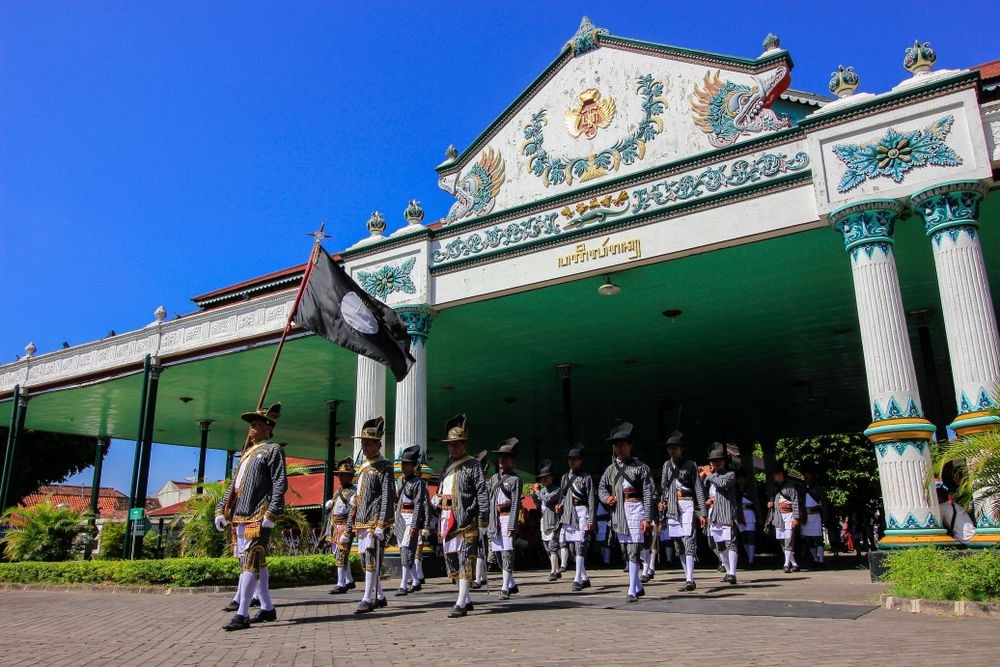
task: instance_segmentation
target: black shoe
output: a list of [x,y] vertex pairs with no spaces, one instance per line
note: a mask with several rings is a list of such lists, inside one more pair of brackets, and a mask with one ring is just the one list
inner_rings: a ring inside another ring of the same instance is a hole
[[467,611],[473,611],[474,609],[474,604],[470,601],[465,605],[464,609]]
[[252,607],[260,607],[261,605],[260,601],[258,598],[254,597],[251,601],[249,606]]
[[265,610],[261,609],[255,616],[251,618],[250,623],[272,622],[277,620],[276,610],[272,608],[271,610]]
[[422,588],[422,583],[418,583],[411,586],[407,589],[409,593],[419,592]]
[[796,573],[800,571],[800,569],[798,565],[793,565],[791,569],[792,572],[796,572]]
[[354,614],[360,614],[369,613],[374,611],[375,607],[372,602],[362,600],[354,611]]
[[591,588],[591,583],[589,579],[582,581],[581,584],[581,589]]
[[717,571],[721,573],[726,572],[726,568],[724,565],[720,564],[717,569]]
[[566,567],[562,566],[561,565],[559,570],[561,574],[561,572],[565,572],[567,569]]
[[345,588],[347,589],[345,590],[352,590],[356,589],[356,585],[355,581],[352,580],[347,583]]
[[510,587],[508,592],[513,595],[519,593],[519,588],[516,584]]
[[449,612],[448,617],[451,618],[465,617],[467,614],[468,605],[465,607],[461,607],[457,605]]
[[223,607],[223,611],[230,612],[237,611],[239,607],[238,603],[234,601],[231,601]]
[[694,581],[688,581],[678,588],[678,592],[688,592],[696,590],[696,585]]
[[640,598],[645,596],[645,590],[643,589],[639,589],[636,594],[636,597]]
[[550,573],[549,578],[548,576],[548,581],[551,582],[557,581],[560,577],[558,573]]
[[[419,580],[419,585],[423,585],[425,583],[425,579],[424,577],[420,577]],[[419,588],[418,589],[419,591]]]
[[479,590],[483,585],[484,584],[478,581],[473,581],[471,585],[471,588],[475,590]]
[[409,593],[408,589],[404,588],[401,588],[396,591],[395,595],[398,596],[405,596]]
[[650,581],[654,579],[655,579],[655,572],[652,572],[651,570],[647,576],[648,580]]
[[376,597],[376,598],[373,604],[374,608],[382,608],[387,607],[387,599],[384,597]]
[[792,570],[790,566],[784,566],[783,568],[783,572],[786,573],[786,574],[791,572]]
[[641,575],[639,579],[641,583],[647,583],[650,579],[650,577],[644,574],[642,575]]
[[501,590],[498,596],[500,600],[506,600],[510,599],[510,592],[506,590]]
[[233,617],[231,621],[223,627],[224,630],[229,631],[241,630],[250,628],[250,622],[249,617],[237,614]]
[[728,583],[732,585],[737,584],[737,579],[735,575],[727,575],[724,580]]
[[632,595],[628,595],[626,599],[627,604],[628,603],[633,603],[637,602],[638,598],[636,596]]
[[329,595],[343,594],[345,593],[350,589],[346,586],[337,585],[329,591]]

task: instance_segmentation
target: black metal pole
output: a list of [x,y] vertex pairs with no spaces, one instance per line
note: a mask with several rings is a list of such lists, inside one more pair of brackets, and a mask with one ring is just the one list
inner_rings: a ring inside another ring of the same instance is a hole
[[165,519],[162,516],[159,520],[158,524],[157,545],[156,550],[159,558],[164,558],[162,543],[163,545],[163,536]]
[[[132,509],[135,505],[136,490],[139,473],[139,467],[141,456],[141,446],[144,429],[151,359],[151,355],[145,355],[140,393],[140,406],[131,481],[130,483],[128,508]],[[123,541],[123,559],[129,559],[131,552],[131,542],[130,537],[132,530],[132,519],[128,518],[126,535]]]
[[233,466],[234,462],[235,452],[229,449],[226,454],[225,472],[224,479],[227,480],[231,478],[232,474]]
[[944,419],[945,412],[941,394],[939,380],[929,328],[935,312],[931,309],[911,310],[907,313],[915,322],[917,331],[927,399],[924,405],[929,419],[936,427],[936,435],[938,440],[947,440],[947,429]]
[[336,433],[338,406],[342,401],[335,399],[326,401],[329,409],[328,417],[327,453],[324,471],[323,503],[321,527],[325,526],[327,515],[326,502],[332,498],[333,492],[332,486],[333,478],[333,470],[336,458]]
[[213,420],[207,419],[199,422],[201,429],[201,434],[199,460],[197,474],[196,494],[203,494],[203,487],[205,479],[205,471],[209,428]]
[[85,547],[84,560],[91,560],[93,545],[97,538],[96,521],[98,517],[98,507],[100,486],[102,474],[103,462],[105,451],[105,446],[110,444],[108,436],[102,436],[97,439],[95,450],[95,458],[89,509],[90,509],[89,528],[90,535]]
[[17,422],[19,414],[20,390],[20,385],[15,385],[12,403],[11,423],[9,428],[7,444],[5,452],[2,474],[0,478],[0,512],[6,509],[6,503],[13,467],[13,456],[17,440]]
[[571,388],[571,378],[572,364],[558,364],[556,367],[558,371],[562,387],[563,409],[565,438],[567,449],[573,448],[574,442],[574,437],[572,407]]
[[161,369],[159,365],[150,365],[149,381],[145,420],[141,448],[141,452],[135,499],[132,509],[142,509],[141,517],[134,520],[130,538],[132,545],[130,549],[130,556],[134,559],[137,553],[141,556],[144,536],[142,529],[146,522],[145,511],[154,422],[158,382]]

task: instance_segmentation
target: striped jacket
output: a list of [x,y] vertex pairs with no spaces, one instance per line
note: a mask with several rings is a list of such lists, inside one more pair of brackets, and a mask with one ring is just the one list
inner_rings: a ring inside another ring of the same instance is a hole
[[559,518],[554,510],[559,501],[560,486],[552,485],[543,487],[537,491],[532,491],[532,496],[541,513],[541,531],[550,531],[558,527],[559,523]]
[[489,512],[488,533],[491,538],[500,535],[500,511],[498,507],[499,503],[510,503],[508,530],[516,531],[518,527],[518,517],[521,504],[521,480],[514,474],[500,471],[491,477],[488,484],[489,492]]
[[376,459],[364,462],[359,469],[356,495],[353,499],[353,507],[347,522],[347,531],[352,533],[359,529],[376,529],[380,528],[389,533],[393,527],[395,511],[395,489],[392,463],[381,457]]
[[560,494],[558,502],[562,504],[562,511],[559,519],[562,524],[575,525],[577,521],[577,517],[574,505],[585,505],[587,509],[587,518],[584,523],[585,524],[577,527],[584,530],[588,524],[596,524],[596,495],[593,480],[589,474],[583,473],[575,473],[571,471],[561,478],[560,489]]
[[451,488],[451,478],[454,478],[453,494],[451,500],[451,508],[454,522],[445,538],[451,538],[457,533],[477,526],[482,528],[486,528],[489,515],[489,501],[488,492],[480,462],[474,458],[467,455],[458,462],[447,461],[438,490],[439,497],[445,494],[445,489]]
[[216,506],[215,515],[224,515],[235,524],[252,523],[266,518],[277,523],[284,517],[284,495],[287,488],[286,468],[284,451],[278,443],[262,442],[252,446],[242,456],[239,466],[222,499]]
[[[414,474],[399,480],[395,518],[394,533],[398,545],[402,547],[415,548],[420,533],[428,523],[429,500],[426,482],[419,476]],[[412,505],[412,517],[411,526],[414,532],[407,537],[406,532],[407,527],[402,516],[403,504]]]
[[705,495],[709,497],[711,489],[715,488],[715,495],[712,506],[708,510],[707,514],[710,522],[719,525],[735,526],[742,518],[742,509],[741,496],[737,485],[734,471],[726,469],[719,473],[710,473],[704,478],[705,490]]
[[775,494],[773,500],[774,507],[770,509],[769,513],[768,522],[778,528],[783,528],[784,526],[780,510],[780,502],[791,502],[793,519],[801,519],[799,491],[797,485],[791,480],[786,478],[782,485],[775,490]]
[[668,459],[663,466],[661,476],[661,500],[667,506],[664,515],[680,521],[680,511],[675,483],[693,494],[696,516],[705,516],[705,493],[704,488],[700,480],[697,466],[693,461],[684,460],[679,463],[674,462],[673,459]]
[[601,502],[606,504],[609,496],[615,496],[617,501],[611,508],[610,526],[618,533],[629,533],[625,509],[624,494],[624,476],[622,470],[633,480],[633,486],[639,486],[637,490],[642,496],[643,519],[648,521],[652,519],[654,489],[649,467],[637,459],[631,458],[624,462],[613,461],[607,468],[602,475],[598,488],[598,492]]

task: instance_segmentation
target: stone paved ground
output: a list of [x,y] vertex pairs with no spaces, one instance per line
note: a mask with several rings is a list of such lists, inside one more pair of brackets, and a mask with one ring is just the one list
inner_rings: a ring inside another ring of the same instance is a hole
[[[0,665],[137,665],[148,667],[187,665],[316,665],[514,664],[661,665],[673,654],[672,664],[773,665],[1000,665],[998,621],[913,615],[876,608],[881,586],[869,583],[866,570],[850,570],[789,574],[764,569],[741,574],[739,587],[719,584],[715,572],[699,571],[700,587],[696,594],[676,593],[679,579],[674,572],[659,573],[638,604],[624,605],[624,575],[616,570],[592,572],[593,589],[571,594],[568,580],[549,585],[543,572],[519,574],[520,594],[506,602],[482,592],[474,593],[475,611],[463,619],[447,620],[455,589],[444,580],[429,580],[423,592],[401,598],[389,595],[389,607],[359,618],[351,613],[361,595],[329,596],[326,587],[275,590],[279,621],[228,634],[220,629],[230,616],[220,609],[229,596],[209,593],[177,595],[93,592],[0,591]],[[731,647],[735,653],[719,652],[718,643]]]

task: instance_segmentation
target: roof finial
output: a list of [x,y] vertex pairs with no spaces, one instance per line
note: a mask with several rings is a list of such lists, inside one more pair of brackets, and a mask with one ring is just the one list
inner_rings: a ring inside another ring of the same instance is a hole
[[596,27],[592,22],[588,16],[583,16],[579,27],[576,33],[566,44],[572,49],[574,57],[581,55],[599,48],[598,35],[605,35],[609,34],[608,30]]
[[832,73],[828,88],[832,93],[840,98],[844,98],[854,94],[859,85],[860,81],[852,66],[845,67],[839,64],[838,71]]
[[372,237],[378,237],[382,236],[386,228],[386,222],[382,214],[378,211],[374,211],[368,221],[366,226]]
[[769,32],[764,39],[763,43],[764,53],[780,49],[780,41],[778,37],[773,33]]
[[413,226],[420,225],[425,215],[419,201],[414,199],[410,201],[404,212],[404,217],[409,225]]
[[919,40],[915,40],[913,46],[905,49],[904,68],[911,72],[915,76],[925,73],[930,70],[935,62],[937,57],[929,42],[920,43]]

